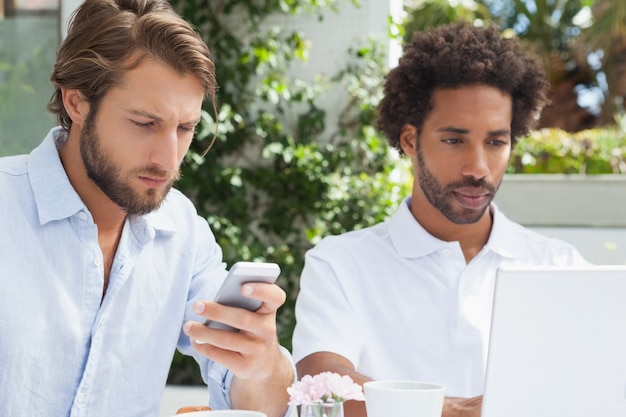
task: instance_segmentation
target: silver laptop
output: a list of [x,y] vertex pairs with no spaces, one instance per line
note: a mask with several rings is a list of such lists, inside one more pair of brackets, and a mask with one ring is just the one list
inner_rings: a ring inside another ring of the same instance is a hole
[[583,268],[541,267],[517,269],[500,269],[497,274],[483,403],[482,417],[626,417],[626,265],[620,266],[593,266]]

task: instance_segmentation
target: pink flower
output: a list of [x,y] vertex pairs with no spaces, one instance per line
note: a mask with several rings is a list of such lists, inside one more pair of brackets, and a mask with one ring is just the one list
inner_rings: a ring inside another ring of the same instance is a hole
[[290,396],[289,405],[298,405],[315,403],[336,402],[342,402],[348,400],[357,400],[361,401],[365,400],[361,386],[357,384],[348,376],[342,376],[336,373],[328,372],[324,372],[314,376],[306,375],[287,389]]

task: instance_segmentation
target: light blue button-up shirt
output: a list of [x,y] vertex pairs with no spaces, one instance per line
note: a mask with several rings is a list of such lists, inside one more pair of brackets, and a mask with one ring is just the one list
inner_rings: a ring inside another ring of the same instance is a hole
[[186,319],[200,320],[190,308],[197,299],[212,299],[226,272],[221,251],[206,221],[197,215],[192,203],[177,190],[171,191],[159,210],[143,216],[130,216],[126,221],[112,268],[106,296],[101,301],[103,285],[103,257],[98,243],[97,228],[88,209],[70,185],[56,149],[64,144],[65,134],[57,128],[51,131],[41,145],[30,154],[0,159],[0,416],[57,416],[88,417],[157,416],[174,349],[195,357],[209,386],[210,406],[217,409],[229,407],[229,389],[232,376],[225,368],[197,354],[181,329]]

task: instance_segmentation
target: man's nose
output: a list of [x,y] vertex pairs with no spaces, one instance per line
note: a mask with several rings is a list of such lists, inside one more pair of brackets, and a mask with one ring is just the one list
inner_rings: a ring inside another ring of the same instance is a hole
[[173,171],[178,169],[179,162],[178,147],[178,137],[176,131],[166,131],[159,135],[156,139],[153,145],[151,157],[151,162],[166,171]]
[[482,147],[474,147],[469,149],[464,157],[462,175],[469,177],[473,177],[477,179],[483,178],[489,175],[489,167],[487,155],[485,151]]

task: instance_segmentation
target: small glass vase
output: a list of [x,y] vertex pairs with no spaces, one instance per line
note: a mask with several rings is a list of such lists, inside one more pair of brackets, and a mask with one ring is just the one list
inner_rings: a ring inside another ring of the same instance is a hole
[[305,404],[301,405],[300,417],[344,417],[343,406],[343,402],[327,402],[325,403],[313,403]]

